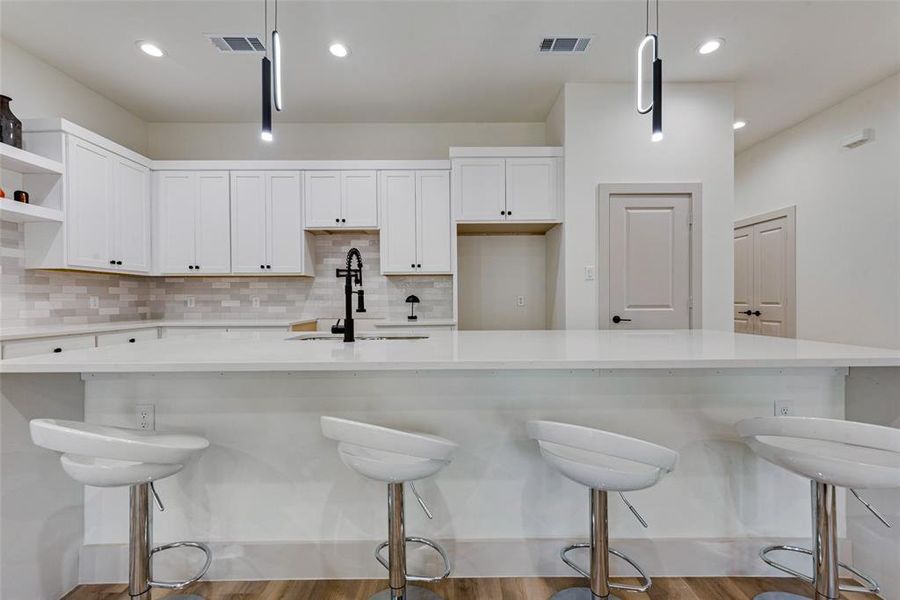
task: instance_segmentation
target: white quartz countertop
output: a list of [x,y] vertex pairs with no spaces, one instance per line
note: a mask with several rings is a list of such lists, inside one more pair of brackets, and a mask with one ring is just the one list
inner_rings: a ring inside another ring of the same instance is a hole
[[0,332],[0,341],[101,333],[162,327],[218,328],[239,327],[282,327],[286,329],[292,324],[315,323],[317,319],[298,320],[277,319],[261,319],[251,320],[243,319],[221,320],[144,320],[124,321],[71,325],[35,326],[27,327],[3,328]]
[[[609,369],[667,369],[900,366],[900,351],[702,330],[686,331],[568,331],[433,331],[427,339],[399,340],[368,340],[347,344],[338,339],[304,341],[283,338],[281,334],[211,333],[189,339],[173,338],[4,360],[0,361],[0,373],[29,373],[250,372],[436,370]],[[294,338],[318,334],[303,334]]]

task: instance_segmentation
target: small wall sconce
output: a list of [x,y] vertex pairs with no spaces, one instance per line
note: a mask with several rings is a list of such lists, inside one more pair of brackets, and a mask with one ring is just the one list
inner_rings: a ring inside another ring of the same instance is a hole
[[411,310],[409,317],[408,315],[408,320],[416,320],[419,318],[415,314],[415,304],[421,303],[418,297],[414,295],[409,295],[405,301],[410,304]]

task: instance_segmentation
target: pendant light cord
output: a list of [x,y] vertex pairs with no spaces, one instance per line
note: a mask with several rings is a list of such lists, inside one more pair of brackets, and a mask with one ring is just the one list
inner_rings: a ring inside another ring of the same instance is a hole
[[650,34],[649,33],[649,6],[650,0],[646,0],[645,9],[645,36]]

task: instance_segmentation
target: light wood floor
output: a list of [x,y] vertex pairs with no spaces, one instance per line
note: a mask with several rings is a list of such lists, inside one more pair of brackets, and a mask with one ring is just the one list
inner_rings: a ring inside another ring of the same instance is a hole
[[[202,596],[206,600],[363,600],[386,587],[386,580],[320,580],[307,581],[200,582],[178,593],[192,593]],[[804,583],[787,578],[655,578],[651,590],[643,594],[619,593],[623,600],[751,600],[756,594],[766,591],[785,591],[813,597],[812,588]],[[547,600],[554,592],[567,587],[585,585],[585,580],[572,578],[454,578],[435,584],[422,584],[438,593],[446,600]],[[64,600],[129,600],[125,584],[82,585],[65,596]],[[872,600],[872,596],[861,594],[845,594],[841,597],[847,600]],[[159,599],[175,593],[154,589],[153,600]],[[621,579],[627,583],[637,583],[637,580]]]

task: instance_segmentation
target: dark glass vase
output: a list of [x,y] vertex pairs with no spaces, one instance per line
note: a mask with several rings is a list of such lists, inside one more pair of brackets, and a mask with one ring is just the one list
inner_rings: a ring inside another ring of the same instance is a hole
[[7,96],[0,94],[0,142],[22,149],[22,123],[12,112],[9,105],[12,99]]

